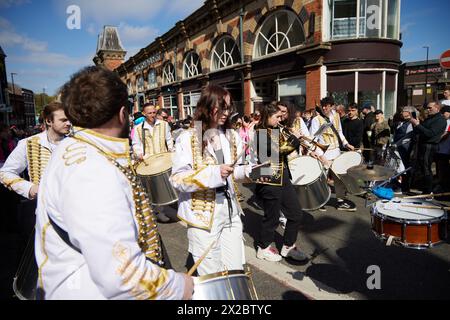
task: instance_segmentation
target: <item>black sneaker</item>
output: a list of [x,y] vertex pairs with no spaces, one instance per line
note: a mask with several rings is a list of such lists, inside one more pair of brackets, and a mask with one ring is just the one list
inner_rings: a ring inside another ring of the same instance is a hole
[[336,209],[340,211],[344,211],[355,212],[356,210],[356,205],[353,203],[347,200],[342,200],[344,201],[338,201]]

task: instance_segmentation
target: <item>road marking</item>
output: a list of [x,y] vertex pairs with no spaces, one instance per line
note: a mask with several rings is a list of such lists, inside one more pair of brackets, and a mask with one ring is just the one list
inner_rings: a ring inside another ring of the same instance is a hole
[[272,262],[261,260],[256,257],[256,252],[254,248],[245,245],[245,254],[248,265],[249,264],[261,271],[267,274],[281,282],[285,285],[291,287],[300,292],[308,298],[312,300],[354,300],[356,299],[348,295],[333,293],[326,290],[327,286],[315,280],[313,280],[299,271],[291,268],[279,262]]

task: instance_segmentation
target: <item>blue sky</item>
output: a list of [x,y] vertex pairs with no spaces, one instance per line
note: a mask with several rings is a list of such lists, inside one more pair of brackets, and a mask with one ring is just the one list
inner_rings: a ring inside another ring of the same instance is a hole
[[[118,26],[121,39],[126,50],[132,55],[174,26],[176,22],[186,17],[202,5],[205,0],[32,0],[0,0],[0,43],[7,56],[7,64],[8,80],[11,81],[10,72],[18,73],[14,77],[15,83],[39,93],[45,88],[46,92],[52,94],[76,71],[83,66],[91,64],[96,48],[98,35],[104,24]],[[442,52],[450,48],[450,26],[449,22],[450,0],[402,0],[402,8],[401,27],[403,35],[402,61],[425,60],[426,50],[421,47],[426,45],[430,46],[430,59],[439,57]],[[66,26],[67,15],[66,8],[73,3],[81,8],[81,30],[69,30]]]

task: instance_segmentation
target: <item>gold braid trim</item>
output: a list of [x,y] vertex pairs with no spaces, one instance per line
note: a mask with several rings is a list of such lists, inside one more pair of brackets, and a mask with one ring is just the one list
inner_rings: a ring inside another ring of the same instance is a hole
[[40,136],[36,136],[31,138],[27,142],[27,150],[28,170],[31,182],[36,185],[39,185],[40,180],[43,173],[49,161],[51,156],[51,152],[40,144]]
[[[213,219],[212,218],[214,214],[216,193],[214,189],[205,189],[192,193],[191,209],[195,217],[210,228]],[[195,171],[204,169],[207,165],[216,165],[215,159],[206,153],[206,151],[203,154],[202,145],[198,140],[196,136],[196,132],[193,130],[191,130],[191,147],[193,159],[193,167]],[[211,218],[209,221],[205,214],[205,212],[209,213]]]

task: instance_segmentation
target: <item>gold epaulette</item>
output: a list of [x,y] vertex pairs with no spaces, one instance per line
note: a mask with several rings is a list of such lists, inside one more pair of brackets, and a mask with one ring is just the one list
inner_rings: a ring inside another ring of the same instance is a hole
[[40,180],[43,173],[50,159],[51,155],[51,151],[40,144],[40,136],[35,136],[28,139],[27,144],[27,150],[28,170],[31,182],[37,185],[39,185]]

